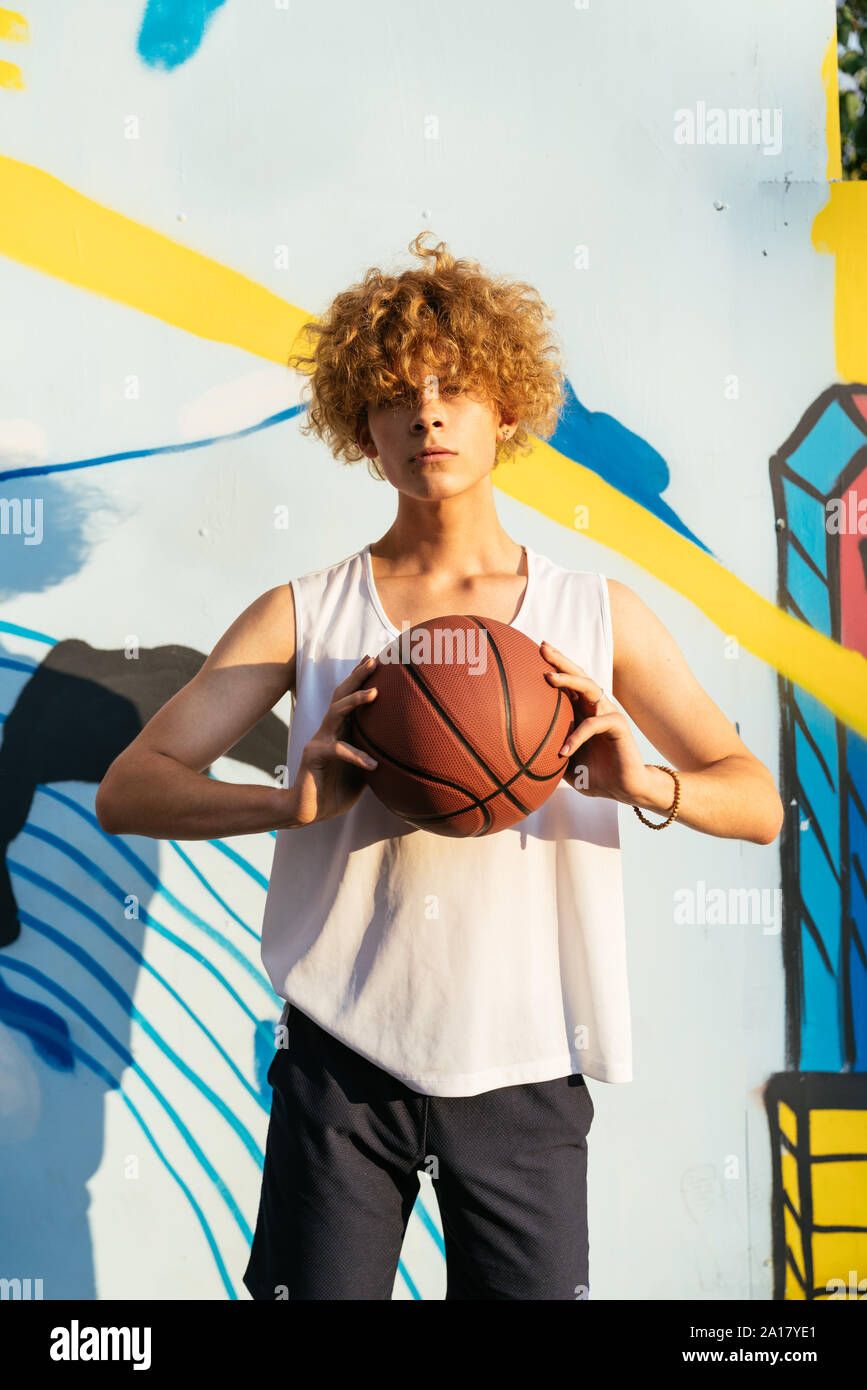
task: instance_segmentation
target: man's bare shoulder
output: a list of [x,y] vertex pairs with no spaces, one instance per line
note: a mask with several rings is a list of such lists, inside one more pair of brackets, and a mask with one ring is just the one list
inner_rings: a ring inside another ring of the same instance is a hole
[[207,659],[204,669],[217,669],[226,666],[260,663],[270,663],[288,667],[290,689],[294,684],[296,641],[296,626],[293,588],[288,582],[274,587],[259,596],[239,615],[221,637]]
[[640,596],[628,585],[614,578],[605,576],[608,592],[611,617],[615,667],[635,648],[635,644],[648,635],[648,624],[662,626],[656,616]]

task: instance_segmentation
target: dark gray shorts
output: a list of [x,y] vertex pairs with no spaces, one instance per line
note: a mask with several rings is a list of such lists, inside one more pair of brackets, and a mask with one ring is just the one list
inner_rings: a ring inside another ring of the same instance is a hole
[[289,1014],[289,1047],[277,1049],[268,1073],[272,1099],[257,1225],[243,1282],[255,1300],[391,1300],[404,1235],[419,1189],[418,1171],[430,1172],[442,1220],[447,1270],[447,1299],[575,1300],[588,1297],[587,1138],[595,1109],[582,1074],[504,1087],[468,1097],[428,1096],[413,1090],[336,1039],[293,1005]]

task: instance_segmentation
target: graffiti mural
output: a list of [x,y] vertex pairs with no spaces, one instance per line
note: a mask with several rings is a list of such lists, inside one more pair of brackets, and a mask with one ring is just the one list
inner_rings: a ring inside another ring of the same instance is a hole
[[[690,11],[689,33],[659,10],[626,27],[609,6],[568,7],[532,27],[515,0],[498,11],[510,58],[538,83],[524,102],[491,71],[488,37],[456,6],[436,10],[465,35],[432,96],[415,72],[421,18],[380,1],[331,13],[281,4],[250,8],[226,1],[91,6],[74,64],[53,7],[37,0],[23,13],[0,9],[0,95],[11,118],[0,157],[0,262],[6,318],[0,436],[0,1278],[30,1280],[44,1298],[242,1298],[271,1098],[266,1076],[280,1010],[258,955],[274,834],[189,842],[103,833],[94,814],[95,789],[112,759],[196,671],[220,634],[257,593],[349,554],[390,524],[389,496],[300,436],[300,382],[284,367],[302,324],[338,287],[403,249],[426,221],[456,250],[538,284],[557,312],[570,360],[566,402],[555,434],[494,477],[505,527],[540,553],[620,578],[646,596],[753,751],[779,773],[788,823],[774,847],[736,846],[685,832],[624,842],[639,1069],[630,1088],[595,1086],[589,1186],[595,1297],[833,1299],[867,1280],[867,762],[867,539],[857,523],[867,488],[867,351],[863,345],[866,190],[838,183],[833,0],[732,0],[725,19]],[[696,878],[731,885],[737,875],[761,894],[783,888],[783,934],[672,930],[671,894]],[[748,107],[769,84],[782,114],[780,150],[676,143],[672,110],[697,101]],[[445,1245],[433,1190],[424,1175],[393,1289],[397,1300],[443,1297]],[[291,712],[274,711],[203,775],[266,783],[280,775]],[[674,1057],[683,1105],[636,1171],[635,1136],[658,1124],[659,1073]],[[601,117],[596,83],[620,83],[624,53],[654,84],[626,91],[627,122]],[[695,35],[718,56],[717,91],[686,90]],[[757,322],[781,326],[765,361],[751,356]],[[500,186],[504,166],[534,171],[514,196]],[[721,1070],[716,1018],[741,1049]],[[358,86],[358,63],[380,64],[374,97]],[[625,125],[636,145],[625,185],[621,166]],[[372,36],[386,34],[396,60],[383,66]],[[733,1020],[729,990],[748,980]],[[724,394],[736,367],[743,395]],[[720,656],[736,635],[740,661]]]
[[[794,811],[783,846],[784,944],[789,1072],[773,1076],[766,1093],[773,1148],[776,1298],[834,1298],[850,1288],[851,1272],[867,1269],[867,763],[865,739],[838,720],[808,692],[781,677],[781,794]],[[829,388],[810,407],[770,464],[778,532],[779,606],[840,644],[867,657],[867,386],[841,385]],[[867,1277],[854,1275],[860,1297],[867,1293]]]

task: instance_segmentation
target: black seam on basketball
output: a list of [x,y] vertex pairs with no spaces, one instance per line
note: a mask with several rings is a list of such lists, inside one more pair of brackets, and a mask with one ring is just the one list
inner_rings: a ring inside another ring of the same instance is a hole
[[428,685],[413,668],[412,663],[405,663],[404,668],[426,696],[430,703],[439,713],[451,731],[486,773],[496,789],[502,792],[525,816],[530,814],[529,808],[524,806],[487,764],[465,737],[441,705]]
[[[434,816],[417,816],[413,817],[401,816],[409,823],[422,828],[429,823],[444,820],[452,821],[459,815],[465,814],[463,810],[458,812]],[[466,808],[466,810],[479,809],[484,819],[481,827],[468,838],[484,835],[493,823],[493,819],[486,806],[480,803],[474,803],[474,805]]]
[[[417,766],[404,763],[379,745],[362,729],[356,724],[353,733],[353,740],[357,746],[363,741],[369,751],[378,755],[380,760],[423,779],[454,789],[464,796],[470,798],[468,805],[456,811],[421,817],[415,819],[429,821],[448,820],[469,810],[480,809],[491,824],[490,816],[485,804],[500,794],[502,788],[498,786],[484,797],[477,797],[462,785],[450,780],[429,773]],[[559,768],[555,773],[548,775],[544,780],[550,780],[561,775]],[[511,780],[516,780],[521,774],[520,769]],[[405,819],[410,819],[402,813],[395,812]]]
[[[521,772],[531,780],[540,781],[552,780],[550,774],[538,774],[531,770],[530,765],[538,756],[547,743],[556,724],[563,697],[562,689],[557,688],[557,700],[551,722],[539,745],[532,752],[526,762],[522,761],[512,736],[511,706],[505,667],[494,639],[483,620],[473,615],[466,615],[486,633],[496,659],[500,676],[506,715],[506,726],[509,745],[514,758]],[[560,775],[561,770],[554,775]]]

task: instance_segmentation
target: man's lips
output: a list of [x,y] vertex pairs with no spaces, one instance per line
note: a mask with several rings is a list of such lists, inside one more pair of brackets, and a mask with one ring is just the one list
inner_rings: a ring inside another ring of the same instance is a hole
[[429,448],[421,451],[413,456],[413,462],[424,458],[431,458],[454,455],[454,451],[443,448]]

